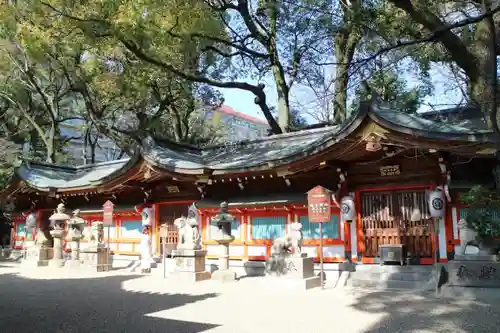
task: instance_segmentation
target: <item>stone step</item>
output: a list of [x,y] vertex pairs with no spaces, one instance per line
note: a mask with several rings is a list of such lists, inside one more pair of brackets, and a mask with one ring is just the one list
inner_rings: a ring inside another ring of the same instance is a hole
[[431,272],[436,268],[432,265],[414,265],[410,266],[388,265],[378,265],[374,264],[372,265],[367,264],[363,265],[356,265],[356,272],[378,272],[382,273],[399,272],[407,273],[412,272],[412,273]]
[[464,299],[464,298],[476,300],[481,299],[493,299],[497,300],[500,299],[500,288],[482,288],[466,287],[450,286],[446,286],[441,288],[439,292],[439,296],[444,297],[448,297],[456,299]]
[[349,288],[377,290],[421,290],[419,291],[427,290],[431,290],[434,288],[432,283],[421,281],[398,281],[390,280],[386,281],[352,280],[349,279],[347,282],[346,287]]
[[422,272],[418,273],[414,272],[397,272],[391,273],[393,272],[388,273],[386,272],[382,273],[376,272],[354,272],[350,275],[352,279],[366,280],[389,281],[391,280],[396,281],[420,281],[427,280],[433,276],[433,272]]

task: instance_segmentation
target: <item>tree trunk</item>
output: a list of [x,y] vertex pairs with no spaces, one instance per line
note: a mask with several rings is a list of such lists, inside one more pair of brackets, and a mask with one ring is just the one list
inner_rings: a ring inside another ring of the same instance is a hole
[[[475,24],[475,29],[472,40],[466,44],[451,30],[444,29],[447,25],[441,19],[426,6],[415,1],[407,0],[390,0],[395,6],[406,12],[410,19],[422,25],[430,32],[444,31],[436,36],[436,39],[441,42],[448,52],[451,61],[455,62],[465,73],[469,82],[469,97],[471,101],[481,108],[487,124],[489,128],[499,133],[496,118],[495,96],[496,90],[496,65],[495,29],[491,19],[486,18]],[[485,0],[481,10],[484,13],[492,8],[490,2]]]
[[91,163],[91,164],[95,164],[96,162],[96,146],[97,142],[95,142],[90,144],[90,149],[91,157],[90,155]]
[[89,133],[89,129],[88,127],[85,131],[83,143],[83,152],[82,150],[83,158],[83,165],[86,165],[88,162],[87,156],[89,140],[90,140]]
[[290,122],[289,94],[289,89],[285,80],[283,70],[280,65],[272,65],[272,70],[276,86],[277,97],[278,106],[277,104],[278,123],[283,133],[289,132]]
[[[333,113],[333,119],[335,124],[339,124],[345,121],[347,114],[347,89],[349,77],[348,75],[349,65],[337,65],[336,70],[336,75],[334,87]],[[336,57],[336,59],[342,59],[342,57]]]
[[333,111],[334,112],[333,119],[335,124],[339,124],[345,121],[347,114],[347,92],[349,80],[349,72],[356,48],[361,38],[361,34],[356,17],[355,12],[359,10],[359,1],[351,1],[350,6],[346,4],[342,3],[343,17],[343,26],[335,36],[335,47],[334,49],[336,62],[337,62],[334,88]]
[[492,18],[487,18],[477,24],[474,36],[474,41],[470,50],[477,60],[478,74],[470,76],[466,73],[469,79],[469,93],[471,102],[480,107],[486,121],[488,128],[492,130],[500,137],[500,131],[498,125],[497,115],[496,90],[497,72],[496,65],[496,36],[494,24]]
[[55,163],[56,161],[56,126],[53,122],[48,133],[48,136],[46,140],[46,162],[49,163]]
[[279,5],[277,1],[265,1],[269,12],[270,28],[270,35],[268,45],[268,49],[273,77],[275,82],[278,101],[277,109],[278,117],[278,124],[283,134],[289,131],[290,123],[289,92],[289,88],[286,81],[285,72],[279,58],[279,53],[277,44],[278,6]]

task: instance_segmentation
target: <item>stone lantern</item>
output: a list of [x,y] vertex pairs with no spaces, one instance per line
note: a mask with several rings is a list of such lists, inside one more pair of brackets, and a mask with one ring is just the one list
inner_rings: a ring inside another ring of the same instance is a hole
[[223,201],[220,205],[220,212],[212,218],[211,223],[216,225],[219,228],[213,238],[219,245],[219,269],[212,274],[212,278],[216,280],[228,281],[232,281],[236,280],[236,274],[229,269],[229,244],[234,241],[234,236],[231,235],[231,226],[234,221],[235,223],[235,217],[228,212],[228,203]]
[[53,238],[53,258],[49,262],[49,267],[61,267],[64,265],[63,256],[63,243],[62,241],[66,233],[65,228],[66,223],[71,217],[65,213],[65,207],[62,203],[57,206],[56,212],[49,218],[51,225],[52,229],[50,233]]
[[80,210],[76,209],[73,213],[73,216],[67,221],[68,227],[68,232],[66,237],[66,241],[70,243],[69,244],[71,251],[71,259],[66,262],[66,266],[72,268],[76,268],[80,266],[80,241],[83,237],[83,230],[85,226],[85,220],[79,216]]

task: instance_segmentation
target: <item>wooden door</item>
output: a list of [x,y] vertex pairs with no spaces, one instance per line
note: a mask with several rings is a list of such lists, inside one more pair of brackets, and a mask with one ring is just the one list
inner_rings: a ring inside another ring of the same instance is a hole
[[178,240],[178,232],[177,228],[174,224],[175,219],[183,216],[187,216],[188,205],[184,205],[172,204],[160,204],[160,213],[159,211],[160,219],[160,225],[164,228],[165,232],[165,237],[160,237],[159,244],[160,249],[157,251],[163,254],[163,241],[166,245],[166,255],[169,256],[173,250],[177,248]]
[[364,257],[377,257],[379,254],[379,245],[390,244],[405,244],[409,255],[413,257],[432,257],[432,233],[433,227],[428,208],[425,191],[401,191],[379,192],[369,192],[361,194],[361,208],[362,226],[364,234]]

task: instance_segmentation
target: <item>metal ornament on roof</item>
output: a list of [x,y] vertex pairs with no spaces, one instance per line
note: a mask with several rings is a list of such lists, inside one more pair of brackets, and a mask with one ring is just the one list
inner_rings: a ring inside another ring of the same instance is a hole
[[238,140],[239,141],[227,141],[223,143],[215,149],[216,154],[217,153],[226,153],[233,152],[245,146],[247,142]]

